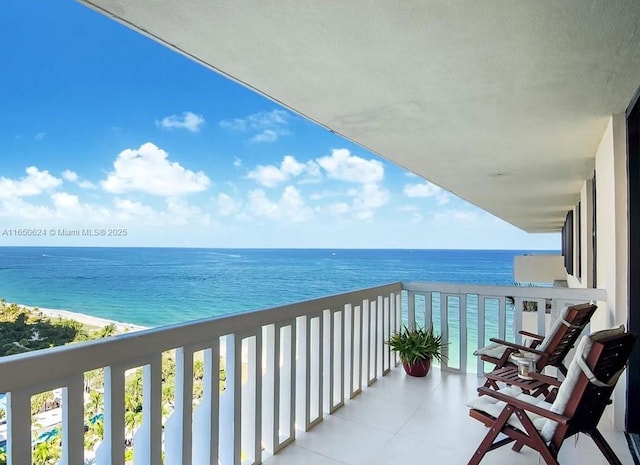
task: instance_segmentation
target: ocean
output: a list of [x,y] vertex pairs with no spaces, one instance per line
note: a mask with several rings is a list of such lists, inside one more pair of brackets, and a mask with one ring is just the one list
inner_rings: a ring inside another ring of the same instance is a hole
[[0,298],[25,305],[67,310],[118,321],[147,326],[156,326],[249,310],[254,310],[399,281],[423,281],[499,285],[513,285],[513,256],[532,252],[524,250],[432,250],[252,249],[119,248],[4,247],[0,247]]

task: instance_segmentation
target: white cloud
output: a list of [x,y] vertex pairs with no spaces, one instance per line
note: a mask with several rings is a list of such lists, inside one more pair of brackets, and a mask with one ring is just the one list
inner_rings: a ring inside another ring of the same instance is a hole
[[217,204],[219,213],[223,216],[227,216],[232,214],[238,211],[239,207],[238,203],[230,196],[225,193],[219,193],[217,199]]
[[417,184],[409,184],[405,185],[403,191],[405,195],[411,198],[420,198],[431,197],[436,195],[441,192],[441,188],[433,184],[428,182]]
[[379,208],[385,205],[389,202],[389,191],[377,184],[366,184],[358,189],[350,189],[347,193],[354,198],[353,205],[356,210],[363,211],[368,211]]
[[[161,202],[158,209],[135,200],[119,197],[110,198],[110,203],[104,204],[105,199],[91,195],[99,200],[95,203],[86,203],[77,195],[66,192],[55,191],[43,199],[40,204],[30,203],[17,196],[4,199],[0,196],[0,221],[5,221],[5,224],[18,224],[25,227],[52,228],[128,227],[169,226],[175,227],[199,224],[208,226],[211,222],[210,213],[196,205],[190,204],[180,197],[166,197],[164,207]],[[74,177],[67,172],[67,177]]]
[[119,154],[113,164],[115,170],[108,174],[107,178],[100,183],[105,191],[117,194],[136,191],[161,196],[173,196],[206,190],[210,184],[210,180],[203,171],[196,172],[186,169],[176,162],[169,162],[168,153],[149,142],[136,149],[126,149]]
[[313,212],[305,203],[299,191],[293,186],[287,186],[278,202],[274,202],[270,200],[262,189],[257,189],[249,192],[248,196],[249,202],[249,211],[252,215],[273,220],[278,220],[283,219],[295,223],[307,221],[313,218]]
[[298,162],[293,156],[287,155],[283,159],[281,166],[282,171],[289,174],[293,176],[298,176],[304,172],[306,167],[303,163]]
[[277,109],[275,109],[269,112],[261,112],[250,115],[247,119],[250,127],[257,128],[261,128],[268,127],[276,125],[287,125],[290,118],[290,114],[286,111]]
[[43,138],[47,135],[46,134],[45,132],[38,132],[34,137],[34,139],[39,141],[40,140],[45,139]]
[[65,170],[62,174],[63,179],[64,179],[71,182],[77,182],[79,177],[78,176],[76,172],[69,170]]
[[247,174],[248,179],[254,179],[260,185],[267,187],[274,187],[281,183],[301,175],[306,172],[316,176],[318,172],[317,165],[312,161],[305,164],[298,162],[292,155],[286,155],[283,159],[279,167],[272,165],[259,165]]
[[237,168],[242,166],[242,161],[238,156],[234,157],[233,166]]
[[156,211],[152,207],[145,205],[140,202],[121,198],[114,198],[113,204],[118,213],[123,214],[129,219],[138,218],[148,218],[156,215]]
[[0,194],[0,217],[6,218],[10,218],[13,220],[36,220],[40,223],[54,216],[51,209],[43,205],[35,205],[27,202],[19,197],[3,199]]
[[446,191],[432,183],[425,181],[426,182],[415,184],[406,184],[403,189],[403,193],[408,197],[413,198],[428,198],[435,197],[439,205],[444,205],[448,203],[450,199]]
[[156,121],[156,126],[167,129],[185,129],[191,132],[198,132],[204,124],[205,121],[202,115],[198,115],[187,110],[180,115],[176,114],[164,117],[161,121]]
[[34,196],[39,195],[46,191],[52,190],[61,185],[62,180],[53,176],[46,170],[41,171],[36,166],[31,166],[26,169],[27,175],[20,179],[13,179],[0,177],[0,199],[6,199],[16,197]]
[[[373,159],[368,160],[351,154],[348,149],[337,149],[332,151],[331,155],[311,160],[305,163],[299,161],[290,155],[285,156],[279,166],[275,165],[259,165],[247,174],[247,178],[255,180],[260,186],[272,188],[295,179],[298,184],[317,182],[323,178],[323,172],[331,179],[349,182],[352,187],[341,191],[337,190],[316,192],[312,193],[309,198],[312,202],[319,202],[330,197],[341,199],[323,205],[316,203],[314,211],[334,216],[352,212],[356,218],[367,219],[372,218],[374,210],[388,204],[390,200],[389,191],[381,185],[384,175],[384,167],[382,163]],[[251,205],[264,216],[269,216],[271,211],[276,216],[280,215],[275,202],[270,201],[262,190],[255,190],[251,195]],[[344,201],[345,196],[349,202]]]
[[199,207],[188,203],[185,199],[178,197],[170,197],[166,199],[166,214],[169,218],[164,222],[174,225],[186,225],[196,221],[201,224],[208,225],[212,222],[209,214],[205,212]]
[[87,180],[82,181],[78,182],[78,186],[84,189],[97,189],[97,186],[93,183]]
[[68,181],[76,184],[80,187],[86,189],[96,189],[97,187],[95,184],[87,180],[81,180],[79,176],[76,172],[66,169],[62,174],[62,178]]
[[277,203],[273,202],[268,199],[263,189],[259,189],[248,192],[249,207],[252,214],[260,217],[264,217],[272,219],[276,219],[281,216],[278,207]]
[[275,131],[270,129],[266,129],[261,132],[262,133],[257,134],[253,137],[251,139],[252,142],[273,142],[277,140],[278,138],[278,133]]
[[250,140],[252,142],[274,142],[281,136],[290,134],[287,128],[290,118],[290,114],[283,110],[275,109],[269,112],[261,112],[255,113],[244,118],[237,118],[229,120],[222,120],[219,124],[221,128],[237,132],[250,132],[254,133]]
[[266,187],[274,187],[280,183],[289,179],[289,175],[277,167],[272,165],[262,166],[264,165],[258,165],[255,170],[248,173],[247,177],[255,180],[259,184]]
[[124,198],[118,197],[113,199],[112,208],[103,213],[102,223],[116,223],[121,227],[143,226],[148,227],[149,225],[160,226],[182,226],[191,225],[196,223],[203,224],[210,224],[210,216],[198,206],[187,203],[183,198],[171,197],[165,199],[164,209],[159,207],[155,208],[142,202]]
[[310,219],[313,215],[311,209],[305,206],[305,203],[299,191],[293,186],[287,186],[284,191],[280,201],[279,206],[283,211],[284,216],[292,222],[301,222]]
[[80,202],[78,196],[70,194],[63,192],[55,193],[51,196],[54,205],[57,209],[66,210],[73,209],[79,206]]
[[252,114],[244,118],[237,118],[229,120],[223,120],[218,124],[223,128],[235,131],[259,130],[271,128],[275,126],[284,126],[288,124],[290,117],[289,113],[283,110],[275,109],[269,112],[260,112]]
[[329,178],[351,182],[365,184],[377,183],[383,180],[384,174],[384,169],[383,165],[380,161],[372,159],[367,160],[358,156],[352,155],[348,149],[334,149],[330,156],[320,157],[317,161],[318,165],[325,170]]

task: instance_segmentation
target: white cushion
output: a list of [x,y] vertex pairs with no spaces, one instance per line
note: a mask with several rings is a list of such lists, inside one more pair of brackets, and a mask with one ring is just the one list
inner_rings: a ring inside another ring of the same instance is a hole
[[[467,406],[473,409],[482,411],[496,418],[498,417],[506,405],[506,403],[498,400],[488,395],[483,395],[473,398],[467,402]],[[539,406],[548,410],[552,405],[541,398],[538,398],[522,393],[521,389],[514,387],[507,387],[496,391],[525,402]],[[531,412],[526,412],[531,420],[535,428],[539,431],[543,428],[547,420],[546,418]],[[512,426],[524,432],[527,432],[519,419],[515,415],[511,415],[507,423]]]
[[475,351],[473,354],[477,356],[484,355],[495,358],[500,359],[506,350],[507,347],[501,344],[497,343],[492,343],[488,345]]
[[[563,320],[565,320],[569,311],[570,306],[565,306],[561,311],[559,316],[549,330],[548,335],[542,342],[540,346],[536,347],[536,350],[545,351],[549,344],[553,334],[559,330],[559,326],[563,324]],[[473,354],[477,356],[484,355],[495,358],[500,359],[504,353],[507,347],[498,343],[492,343],[482,348],[477,350]],[[531,354],[531,358],[536,361],[541,357],[536,354]]]
[[552,339],[554,334],[557,333],[560,328],[564,323],[569,312],[570,306],[565,306],[561,311],[559,316],[554,322],[550,328],[547,334],[548,334],[537,349],[541,351],[546,351]]
[[[551,411],[556,413],[563,414],[573,394],[573,391],[582,371],[577,361],[578,357],[587,358],[593,343],[608,337],[621,334],[625,332],[625,328],[621,325],[620,327],[616,328],[599,331],[587,336],[583,336],[578,344],[574,358],[569,366],[566,378],[562,383],[558,391],[555,401],[551,407]],[[551,439],[557,428],[557,422],[550,420],[544,427],[541,432],[543,438],[547,441]]]

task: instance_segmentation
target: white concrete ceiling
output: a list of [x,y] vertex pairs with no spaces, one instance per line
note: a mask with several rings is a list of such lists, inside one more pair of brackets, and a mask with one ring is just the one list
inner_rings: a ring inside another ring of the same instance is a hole
[[478,206],[527,231],[559,231],[567,211],[576,203],[582,183],[593,171],[595,153],[610,114],[624,112],[640,82],[640,0],[508,0],[338,1],[288,0],[264,1],[158,0],[80,0],[86,4],[204,64],[260,92],[337,133],[422,176]]

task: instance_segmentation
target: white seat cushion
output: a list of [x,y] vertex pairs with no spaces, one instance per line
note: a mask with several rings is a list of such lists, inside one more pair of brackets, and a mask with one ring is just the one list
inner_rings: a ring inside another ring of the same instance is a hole
[[[484,395],[473,398],[467,402],[467,406],[473,409],[485,412],[493,417],[497,418],[507,404],[488,395]],[[525,402],[536,405],[547,410],[551,409],[551,404],[545,401],[541,398],[538,398],[522,393],[521,389],[514,387],[507,387],[496,391],[518,399]],[[547,422],[546,418],[531,412],[526,412],[537,430],[541,431]],[[512,426],[524,432],[527,432],[519,419],[515,415],[511,415],[507,423]]]
[[497,343],[492,343],[482,348],[477,350],[473,354],[477,356],[484,355],[495,358],[500,359],[503,355],[507,347],[501,344]]
[[[565,306],[561,311],[559,316],[555,321],[548,333],[548,335],[536,349],[542,351],[546,351],[554,333],[557,332],[560,326],[566,318],[569,311],[570,306]],[[495,358],[500,359],[504,353],[507,347],[497,343],[492,343],[473,352],[474,355],[479,356],[483,355]],[[536,362],[541,356],[532,353],[532,357]],[[526,342],[525,345],[530,345],[530,342]],[[526,337],[524,341],[527,341]]]

